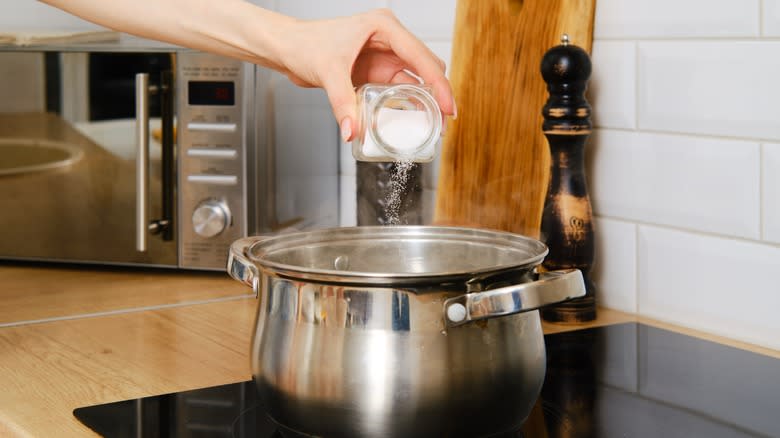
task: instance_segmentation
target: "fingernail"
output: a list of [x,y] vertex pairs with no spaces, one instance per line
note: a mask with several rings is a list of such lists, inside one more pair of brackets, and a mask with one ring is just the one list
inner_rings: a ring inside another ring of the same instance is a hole
[[340,128],[342,137],[345,142],[349,141],[350,138],[352,134],[352,126],[351,121],[349,117],[346,117],[342,120]]
[[457,105],[454,99],[454,97],[452,101],[453,107],[453,120],[457,119]]

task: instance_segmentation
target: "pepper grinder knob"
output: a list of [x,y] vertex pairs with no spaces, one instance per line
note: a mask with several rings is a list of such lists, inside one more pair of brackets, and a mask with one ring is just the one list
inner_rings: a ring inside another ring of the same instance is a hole
[[584,147],[592,126],[590,118],[591,108],[584,96],[592,68],[589,55],[581,48],[570,43],[568,36],[564,34],[560,44],[546,51],[541,63],[541,74],[547,85],[549,98],[542,110],[544,120],[542,128],[550,147],[551,168],[547,194],[542,216],[541,237],[549,248],[549,253],[542,266],[548,270],[576,268],[581,270],[585,279],[587,292],[585,296],[542,310],[542,317],[548,321],[577,323],[596,319],[595,287],[589,276],[594,258],[594,238],[591,206],[586,181],[584,166]]
[[542,77],[547,84],[549,98],[543,109],[544,122],[543,127],[545,134],[549,132],[557,132],[565,135],[584,130],[583,134],[588,134],[592,126],[590,119],[591,108],[584,96],[592,69],[589,55],[580,47],[570,44],[568,35],[564,34],[561,39],[561,45],[556,46],[547,51],[542,59],[541,68]]

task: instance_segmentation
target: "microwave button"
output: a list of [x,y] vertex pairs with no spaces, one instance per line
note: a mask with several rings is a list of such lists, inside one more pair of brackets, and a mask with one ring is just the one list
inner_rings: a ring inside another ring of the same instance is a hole
[[187,150],[187,155],[191,157],[204,158],[230,159],[234,159],[237,157],[238,153],[236,149],[218,148],[206,148],[198,147],[196,148],[191,148]]
[[223,132],[236,132],[237,128],[237,124],[233,123],[218,123],[196,122],[190,122],[187,124],[187,128],[192,131],[200,131]]
[[237,185],[238,181],[238,177],[234,175],[224,175],[202,174],[197,174],[193,175],[187,175],[187,181],[192,183],[196,183],[218,185],[227,185],[225,186]]

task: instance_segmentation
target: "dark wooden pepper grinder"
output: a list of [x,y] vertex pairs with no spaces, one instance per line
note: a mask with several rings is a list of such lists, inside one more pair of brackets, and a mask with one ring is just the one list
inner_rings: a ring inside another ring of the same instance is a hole
[[591,70],[590,58],[583,49],[569,43],[568,36],[563,34],[562,44],[554,47],[546,52],[541,63],[541,73],[548,87],[549,97],[542,111],[544,118],[543,131],[549,143],[551,158],[551,173],[541,222],[541,238],[547,244],[550,252],[543,264],[545,270],[576,268],[581,270],[585,279],[587,292],[584,297],[544,309],[541,316],[548,321],[573,323],[594,320],[596,315],[595,287],[589,276],[594,259],[594,236],[591,205],[587,187],[584,166],[584,147],[592,126],[590,119],[591,108],[584,96]]

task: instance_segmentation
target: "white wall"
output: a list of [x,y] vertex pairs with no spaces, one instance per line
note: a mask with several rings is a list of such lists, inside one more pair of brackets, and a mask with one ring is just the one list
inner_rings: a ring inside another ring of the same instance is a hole
[[98,29],[98,26],[75,17],[62,11],[35,0],[1,0],[0,5],[0,34],[20,30],[42,30],[46,29],[67,30],[83,30]]
[[598,130],[590,145],[590,189],[597,220],[600,299],[604,305],[780,349],[780,321],[773,311],[780,306],[780,281],[774,276],[780,269],[780,177],[780,113],[777,106],[780,96],[776,82],[780,67],[780,0],[598,0],[593,54],[594,70],[592,101]]
[[[597,221],[597,267],[595,275],[599,286],[599,300],[603,305],[775,348],[780,348],[780,318],[774,318],[780,299],[780,203],[780,88],[776,85],[780,71],[780,0],[597,0],[593,55],[594,73],[589,94],[597,128],[588,147],[590,189]],[[311,19],[348,14],[376,7],[389,7],[442,58],[449,62],[456,0],[336,0],[319,2],[299,0],[254,0],[290,14]],[[0,7],[0,29],[25,23],[89,27],[29,0],[5,0]],[[354,200],[355,170],[348,148],[342,145],[342,192]],[[349,217],[355,205],[345,202],[343,215]]]

